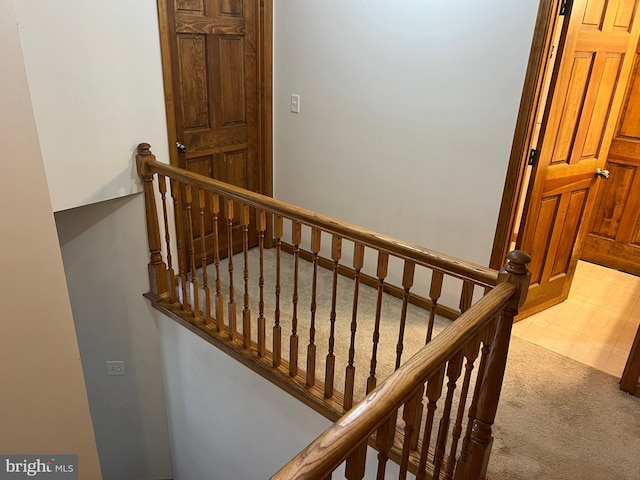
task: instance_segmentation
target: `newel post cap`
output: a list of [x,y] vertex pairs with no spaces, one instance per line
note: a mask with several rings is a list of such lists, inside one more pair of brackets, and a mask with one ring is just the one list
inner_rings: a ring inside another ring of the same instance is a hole
[[152,147],[147,143],[141,143],[137,146],[136,163],[137,171],[139,176],[143,177],[151,175],[146,168],[146,160],[155,158],[150,149]]
[[520,250],[515,250],[507,253],[507,262],[504,268],[508,273],[519,275],[526,275],[528,272],[527,266],[531,261],[531,257],[526,253]]

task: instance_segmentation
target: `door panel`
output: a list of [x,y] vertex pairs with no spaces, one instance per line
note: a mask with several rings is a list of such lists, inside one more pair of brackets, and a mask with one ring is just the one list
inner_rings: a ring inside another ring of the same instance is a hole
[[[178,166],[243,188],[262,193],[262,156],[259,151],[260,110],[258,104],[260,96],[258,76],[259,68],[258,35],[259,9],[257,0],[167,0],[166,9],[167,25],[171,65],[172,91],[167,97],[167,108],[173,108],[177,140],[186,146],[186,153],[178,153],[176,158]],[[213,260],[213,223],[211,216],[210,200],[208,196],[204,212],[205,226],[204,239],[209,262]],[[242,234],[239,205],[235,203],[233,229],[233,251],[240,251],[242,247]],[[227,255],[227,226],[222,203],[219,219],[219,252],[223,257]],[[195,250],[199,251],[202,240],[199,225],[193,227]],[[257,233],[251,227],[250,247],[257,244]]]
[[613,139],[607,160],[606,168],[611,173],[599,193],[594,211],[592,224],[581,256],[585,260],[638,275],[640,275],[640,121],[640,74],[640,45],[637,46],[634,65],[619,120],[616,134]]
[[539,160],[533,172],[517,248],[531,252],[533,260],[532,269],[533,275],[528,299],[521,310],[521,316],[527,316],[566,299],[584,238],[586,234],[583,220],[592,211],[594,202],[593,187],[602,181],[595,173],[596,169],[604,167],[613,134],[614,124],[622,104],[624,86],[631,70],[631,55],[637,43],[639,24],[635,14],[638,1],[575,0],[563,35],[560,58],[555,71],[545,112],[544,125],[538,144]]

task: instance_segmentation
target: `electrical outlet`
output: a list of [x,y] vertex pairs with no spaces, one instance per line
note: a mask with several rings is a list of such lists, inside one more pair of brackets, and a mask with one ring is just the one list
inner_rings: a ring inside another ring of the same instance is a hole
[[290,109],[291,113],[299,113],[300,111],[300,95],[295,94],[291,94]]
[[125,365],[124,361],[106,361],[107,375],[111,376],[126,375]]

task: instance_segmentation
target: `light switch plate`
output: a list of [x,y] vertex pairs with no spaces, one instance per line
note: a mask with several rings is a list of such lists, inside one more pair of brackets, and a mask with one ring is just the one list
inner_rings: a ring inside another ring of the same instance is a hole
[[293,113],[299,113],[300,111],[300,95],[295,94],[291,94],[290,111]]

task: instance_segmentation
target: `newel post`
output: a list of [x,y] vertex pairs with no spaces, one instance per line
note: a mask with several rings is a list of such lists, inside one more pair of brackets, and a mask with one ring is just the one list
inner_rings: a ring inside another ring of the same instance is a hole
[[147,168],[147,162],[151,160],[155,160],[155,156],[151,153],[149,144],[145,143],[140,143],[137,148],[136,163],[137,171],[143,182],[148,240],[150,259],[148,266],[149,279],[150,283],[150,293],[154,295],[158,298],[168,295],[168,291],[166,267],[161,252],[162,246],[157,213],[156,202],[154,194],[153,181],[154,174]]
[[492,429],[499,401],[506,364],[513,321],[526,298],[531,275],[526,265],[532,260],[526,253],[517,250],[508,253],[507,262],[499,274],[499,283],[507,282],[515,285],[518,289],[499,317],[496,332],[487,363],[483,381],[479,395],[477,412],[473,425],[471,435],[471,448],[470,457],[467,464],[465,479],[481,480],[485,478],[493,441]]

